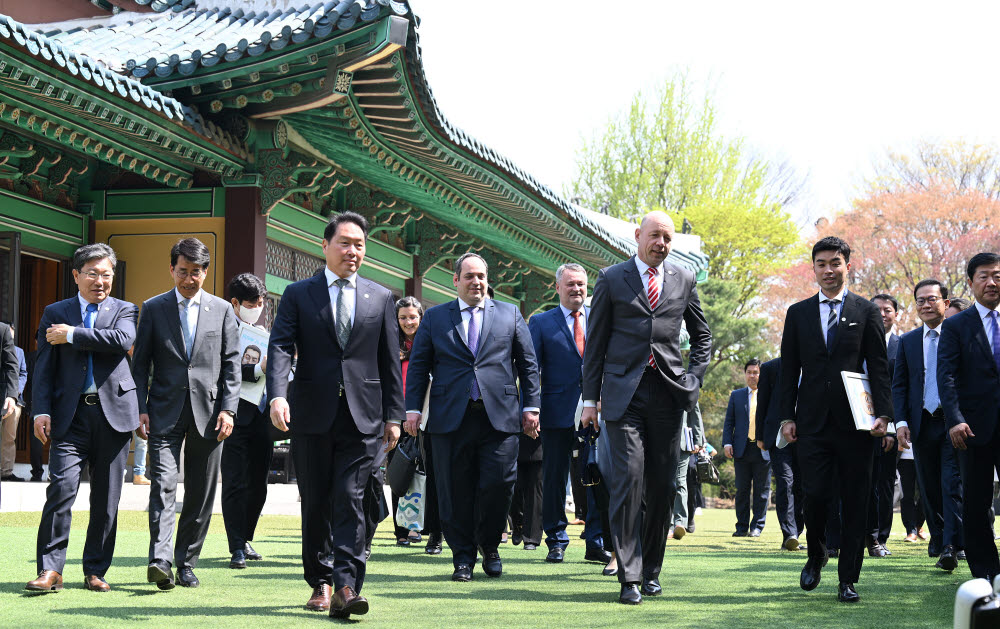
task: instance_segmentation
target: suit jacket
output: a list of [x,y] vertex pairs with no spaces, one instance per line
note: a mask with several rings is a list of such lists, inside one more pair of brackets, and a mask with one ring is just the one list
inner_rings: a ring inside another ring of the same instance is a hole
[[[743,457],[747,447],[757,448],[756,444],[748,446],[749,425],[751,419],[749,415],[749,387],[742,387],[731,392],[724,422],[722,439],[724,445],[732,445],[735,458]],[[759,415],[761,405],[761,401],[758,393],[757,407],[756,411]],[[769,460],[768,452],[763,451],[764,459]],[[756,417],[754,417],[755,427],[756,429]]]
[[780,411],[779,397],[777,394],[780,377],[780,357],[763,363],[760,369],[760,378],[758,384],[758,397],[756,413],[756,434],[758,439],[763,441],[768,450],[776,446],[776,442]]
[[913,441],[917,440],[921,426],[923,413],[924,381],[925,376],[923,342],[924,326],[921,326],[903,335],[900,339],[894,361],[892,390],[894,410],[896,421],[906,421]]
[[892,417],[891,389],[884,329],[878,310],[871,302],[847,291],[842,306],[841,318],[833,345],[829,351],[819,319],[819,299],[816,295],[792,305],[787,312],[781,345],[780,393],[781,419],[795,419],[798,434],[815,434],[824,427],[829,413],[843,430],[855,430],[849,403],[841,375],[842,371],[861,373],[867,364],[875,416]]
[[967,439],[967,443],[974,446],[986,444],[990,441],[1000,417],[1000,377],[993,359],[993,355],[977,308],[973,306],[945,320],[942,326],[938,346],[937,375],[939,392],[946,422],[949,428],[962,423],[968,424],[975,436]]
[[513,305],[489,299],[485,300],[478,350],[474,357],[467,344],[458,299],[428,309],[414,338],[407,375],[406,409],[421,409],[431,374],[429,417],[425,431],[431,434],[446,434],[458,429],[465,415],[474,375],[478,381],[486,412],[493,427],[500,432],[516,433],[521,431],[521,404],[519,400],[517,380],[521,383],[524,407],[540,407],[538,366],[529,331],[519,310]]
[[19,360],[15,352],[13,336],[7,324],[0,323],[0,368],[2,372],[0,376],[0,385],[5,391],[4,397],[10,397],[18,401],[19,395]]
[[388,289],[362,277],[357,276],[355,315],[347,347],[342,350],[337,342],[333,311],[325,273],[321,271],[310,278],[294,283],[287,287],[279,304],[269,340],[266,384],[269,397],[288,397],[288,375],[297,349],[298,356],[293,390],[289,399],[291,418],[290,429],[295,434],[326,434],[331,428],[340,410],[340,388],[343,387],[354,423],[362,434],[373,435],[383,432],[385,422],[390,419],[400,421],[404,419],[398,326],[393,295]]
[[[93,374],[103,415],[112,428],[120,432],[129,432],[139,427],[139,414],[135,383],[129,369],[127,354],[136,337],[136,306],[128,302],[109,297],[100,305],[93,328],[84,328],[79,298],[74,296],[45,307],[38,329],[36,362],[32,378],[32,412],[36,415],[49,415],[51,420],[51,438],[56,441],[66,434],[75,415],[85,383],[88,352],[93,357]],[[50,345],[46,340],[46,330],[57,322],[75,326],[72,343]]]
[[[583,399],[602,401],[602,419],[616,422],[623,414],[637,389],[651,349],[666,388],[683,409],[690,412],[696,404],[710,355],[712,336],[698,300],[695,276],[689,271],[665,261],[660,297],[655,312],[651,310],[644,283],[633,258],[599,271],[592,298],[583,368]],[[686,325],[691,345],[688,368],[684,369],[679,341],[682,320]]]
[[214,439],[217,415],[225,409],[236,415],[240,388],[240,354],[238,326],[233,308],[224,300],[203,291],[191,358],[187,358],[181,330],[180,317],[175,289],[144,301],[138,325],[138,334],[133,355],[133,369],[140,412],[149,414],[151,434],[163,434],[169,432],[180,418],[186,398],[190,400],[195,423],[203,437]]
[[[581,377],[582,359],[561,308],[557,307],[531,317],[527,322],[540,374],[541,386],[540,424],[542,429],[574,428],[574,419],[581,393]],[[585,313],[589,313],[589,309],[585,308]]]

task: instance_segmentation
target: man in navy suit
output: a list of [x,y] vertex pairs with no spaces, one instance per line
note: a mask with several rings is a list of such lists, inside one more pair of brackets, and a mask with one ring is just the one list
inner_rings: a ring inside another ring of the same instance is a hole
[[[758,408],[758,386],[761,362],[757,359],[752,359],[745,364],[745,378],[747,386],[733,391],[729,399],[723,429],[724,454],[734,460],[736,487],[736,508],[737,522],[734,537],[759,537],[765,525],[771,482],[770,457],[768,451],[757,448],[756,419]],[[753,518],[751,523],[751,491],[753,496]]]
[[116,263],[115,252],[104,243],[81,246],[74,254],[72,274],[79,289],[78,295],[45,307],[37,334],[37,357],[33,378],[34,433],[41,442],[51,439],[48,486],[37,539],[38,577],[26,585],[27,590],[46,592],[62,589],[73,502],[76,498],[84,465],[90,469],[90,516],[82,564],[87,590],[103,592],[111,589],[104,577],[112,562],[116,537],[117,515],[132,431],[140,426],[136,390],[126,357],[136,336],[137,309],[133,304],[109,297]]
[[993,580],[1000,572],[1000,562],[990,526],[989,511],[991,506],[994,473],[1000,465],[1000,386],[1000,312],[1000,255],[993,253],[978,253],[967,264],[968,282],[975,299],[974,306],[945,320],[942,326],[938,350],[937,372],[938,388],[951,441],[959,451],[963,485],[963,519],[966,551],[973,576]]
[[924,324],[901,337],[893,379],[893,402],[897,420],[896,429],[901,448],[908,449],[912,445],[922,502],[931,536],[928,551],[931,556],[938,556],[937,567],[950,572],[956,568],[964,547],[962,511],[962,486],[957,454],[947,434],[937,381],[938,348],[941,329],[949,304],[948,289],[935,279],[925,279],[917,284],[914,291],[917,314]]
[[[581,376],[582,358],[585,346],[588,309],[584,305],[587,295],[587,277],[585,269],[579,264],[570,263],[560,266],[556,272],[556,289],[560,302],[560,306],[531,317],[528,324],[541,378],[541,401],[540,422],[543,451],[543,492],[542,523],[549,551],[545,561],[556,563],[563,561],[565,550],[569,542],[565,509],[566,479],[570,470],[571,453],[575,442],[574,418],[581,394]],[[586,543],[585,559],[607,563],[612,556],[604,550],[600,522],[601,514],[593,498],[593,490],[588,488],[587,520],[583,536]]]
[[[446,540],[453,553],[454,581],[470,581],[478,547],[483,557],[483,569],[488,577],[500,577],[503,568],[497,549],[505,527],[514,488],[519,431],[535,439],[538,432],[539,389],[538,368],[530,334],[519,310],[513,305],[487,298],[487,262],[477,254],[465,253],[456,261],[453,281],[459,298],[428,310],[416,334],[409,362],[406,386],[406,409],[419,409],[430,385],[429,417],[425,430],[431,440],[440,514]],[[410,435],[417,435],[421,412],[408,410],[405,428]],[[518,381],[523,399],[523,410],[519,398]]]

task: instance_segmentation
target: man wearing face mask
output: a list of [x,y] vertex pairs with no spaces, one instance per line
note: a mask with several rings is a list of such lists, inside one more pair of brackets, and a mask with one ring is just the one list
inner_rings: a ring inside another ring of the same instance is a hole
[[[267,481],[273,450],[269,429],[270,421],[266,412],[266,390],[256,404],[241,398],[238,405],[233,431],[223,450],[221,464],[222,486],[222,510],[231,554],[230,569],[244,569],[248,560],[259,560],[263,558],[250,544],[267,495]],[[239,320],[245,324],[265,329],[255,325],[264,310],[264,299],[267,291],[264,282],[254,274],[244,273],[233,277],[228,286],[228,294],[233,308]],[[256,383],[262,379],[267,369],[267,357],[261,355],[261,348],[251,345],[246,348],[241,362],[242,382]]]

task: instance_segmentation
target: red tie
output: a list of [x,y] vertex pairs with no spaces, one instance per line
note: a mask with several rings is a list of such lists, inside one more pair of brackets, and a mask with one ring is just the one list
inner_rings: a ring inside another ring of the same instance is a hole
[[[659,294],[659,283],[657,280],[657,270],[651,266],[648,270],[649,277],[647,285],[647,292],[651,310],[655,310],[658,304]],[[656,363],[652,352],[651,352],[648,359],[648,365],[651,367],[656,368]]]
[[582,313],[579,311],[575,311],[571,313],[574,319],[573,327],[574,339],[579,353],[581,357],[584,355],[585,341],[584,332],[580,320]]

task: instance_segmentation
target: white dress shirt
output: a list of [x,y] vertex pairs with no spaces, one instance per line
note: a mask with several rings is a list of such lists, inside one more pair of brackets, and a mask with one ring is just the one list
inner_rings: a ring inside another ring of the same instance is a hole
[[[822,301],[829,298],[821,291],[818,295],[820,301],[819,308],[819,316],[820,328],[824,340],[826,340],[828,327],[828,323],[831,305]],[[836,305],[836,309],[838,322],[838,327],[842,316],[844,298],[846,298],[847,289],[845,286],[838,295],[832,299],[839,299],[840,303]]]
[[[976,301],[975,303],[975,307],[979,313],[980,319],[984,329],[987,341],[987,345],[992,349],[992,341],[991,318],[989,314],[995,310],[990,309]],[[998,325],[1000,325],[1000,320],[998,320]]]
[[336,328],[337,306],[337,299],[341,289],[334,283],[339,279],[345,279],[350,283],[343,288],[344,292],[343,298],[347,309],[350,314],[352,327],[355,320],[357,285],[358,276],[356,272],[345,278],[341,278],[334,273],[327,267],[324,271],[328,287],[330,297],[335,328]]
[[[87,315],[87,307],[92,303],[85,300],[79,292],[78,295],[78,299],[81,310],[81,317],[83,322],[80,327],[86,327],[85,323]],[[85,394],[97,393],[97,392],[96,382],[81,393]],[[67,333],[67,343],[73,345],[73,334],[76,328],[71,328]],[[96,322],[101,306],[104,302],[103,301],[96,304],[98,308],[94,315],[94,326]]]
[[[929,348],[930,342],[929,331],[936,331],[938,334],[938,339],[940,340],[941,323],[936,327],[931,328],[926,323],[922,327],[922,351],[924,372],[926,373],[928,362]],[[908,422],[904,420],[895,421],[896,428],[904,427],[908,427]],[[911,456],[905,458],[912,458],[912,454]]]

